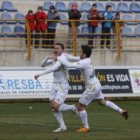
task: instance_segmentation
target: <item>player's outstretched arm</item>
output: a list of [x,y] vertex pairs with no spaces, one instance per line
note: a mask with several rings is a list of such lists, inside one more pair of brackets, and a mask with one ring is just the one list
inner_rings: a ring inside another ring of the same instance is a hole
[[68,67],[69,68],[73,68],[84,69],[85,67],[85,66],[82,60],[78,62],[72,63],[69,62],[61,57],[57,57],[57,60],[60,62],[64,65]]
[[48,74],[55,71],[56,70],[61,66],[61,64],[58,60],[54,65],[48,68],[44,71],[41,73],[34,76],[35,78],[36,79],[41,76]]
[[54,51],[52,54],[44,59],[43,60],[41,64],[41,67],[44,67],[49,65],[53,63],[56,58],[56,55]]
[[53,63],[53,60],[52,60],[47,57],[44,59],[43,60],[41,64],[41,67],[44,67],[49,65]]
[[80,56],[73,56],[66,53],[65,54],[66,58],[71,61],[77,61],[75,62],[80,61]]

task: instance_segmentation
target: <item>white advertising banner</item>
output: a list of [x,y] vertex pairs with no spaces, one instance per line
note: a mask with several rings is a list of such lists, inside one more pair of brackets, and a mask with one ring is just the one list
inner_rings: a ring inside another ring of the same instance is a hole
[[52,83],[53,78],[52,73],[50,74],[48,74],[38,78],[37,80],[34,79],[34,75],[39,73],[42,71],[38,70],[15,70],[13,71],[0,71],[0,98],[5,95],[13,96],[16,95],[20,97],[20,96],[24,97],[25,96],[30,96],[31,94],[32,98],[34,96],[43,95],[47,97],[49,95],[50,91],[50,90]]
[[131,82],[133,93],[140,93],[140,69],[138,70],[129,70],[130,78],[131,78]]

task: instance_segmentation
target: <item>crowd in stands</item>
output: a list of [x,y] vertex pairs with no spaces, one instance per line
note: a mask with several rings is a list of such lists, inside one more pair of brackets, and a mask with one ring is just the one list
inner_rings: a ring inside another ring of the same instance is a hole
[[[43,11],[43,7],[41,6],[39,6],[36,13],[34,15],[32,10],[29,10],[27,16],[26,14],[26,18],[29,22],[31,33],[33,33],[34,29],[36,33],[35,36],[35,48],[37,48],[39,47],[40,37],[40,32],[42,35],[42,48],[48,48],[53,47],[54,43],[56,29],[57,23],[56,21],[47,21],[47,24],[45,20],[60,20],[60,13],[56,12],[55,8],[54,6],[50,6],[50,9],[47,14]],[[88,39],[89,37],[88,45],[90,45],[93,49],[94,41],[94,36],[95,30],[98,26],[99,22],[94,20],[119,20],[120,18],[120,13],[116,13],[115,16],[112,13],[112,7],[109,5],[106,6],[106,11],[103,13],[97,10],[97,5],[95,4],[93,4],[91,10],[90,8],[87,15],[87,19],[92,21],[88,22],[89,34]],[[112,28],[114,33],[116,32],[116,30],[114,22],[108,22],[110,21],[106,22],[102,22],[102,33],[101,39],[102,39],[100,44],[102,49],[104,48],[104,44],[109,50],[110,46],[110,40],[109,40],[111,36],[110,34]],[[81,14],[79,10],[78,9],[76,4],[72,4],[71,7],[71,9],[68,13],[69,20],[80,20],[81,16]],[[72,45],[72,40],[71,42],[72,35],[72,31],[73,33],[71,22],[68,23],[69,28],[68,32],[69,32],[67,44]],[[122,31],[122,29],[124,26],[123,22],[119,24],[120,31]],[[80,22],[79,21],[75,21],[75,25],[76,27],[80,26]],[[31,45],[33,45],[33,42],[31,42]],[[32,38],[33,38],[32,34],[31,37]]]

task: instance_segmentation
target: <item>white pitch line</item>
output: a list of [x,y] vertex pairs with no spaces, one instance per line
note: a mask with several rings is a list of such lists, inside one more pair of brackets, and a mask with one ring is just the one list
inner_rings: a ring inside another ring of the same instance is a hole
[[[4,123],[15,124],[19,124],[32,125],[48,126],[53,127],[53,126],[57,126],[59,125],[52,124],[38,123],[33,123],[25,122],[21,122],[7,121],[0,121],[0,123]],[[96,129],[104,130],[108,130],[112,131],[110,130],[115,131],[123,131],[136,132],[140,132],[140,129],[134,129],[136,130],[130,129],[122,129],[108,128],[95,127],[91,127],[89,128]],[[68,127],[75,128],[79,128],[82,126],[66,126]]]

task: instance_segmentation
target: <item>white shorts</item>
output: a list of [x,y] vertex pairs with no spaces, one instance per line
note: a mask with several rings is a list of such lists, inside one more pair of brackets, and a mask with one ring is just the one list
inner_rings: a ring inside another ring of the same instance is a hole
[[64,83],[53,83],[50,93],[50,96],[49,101],[54,100],[55,102],[59,104],[63,104],[66,99],[66,97],[68,93],[69,88],[69,84],[67,83],[62,84]]
[[82,95],[79,100],[80,103],[87,106],[92,100],[95,100],[104,99],[104,97],[102,93],[102,91],[101,84],[98,82],[96,83],[92,86],[87,86],[86,89]]

